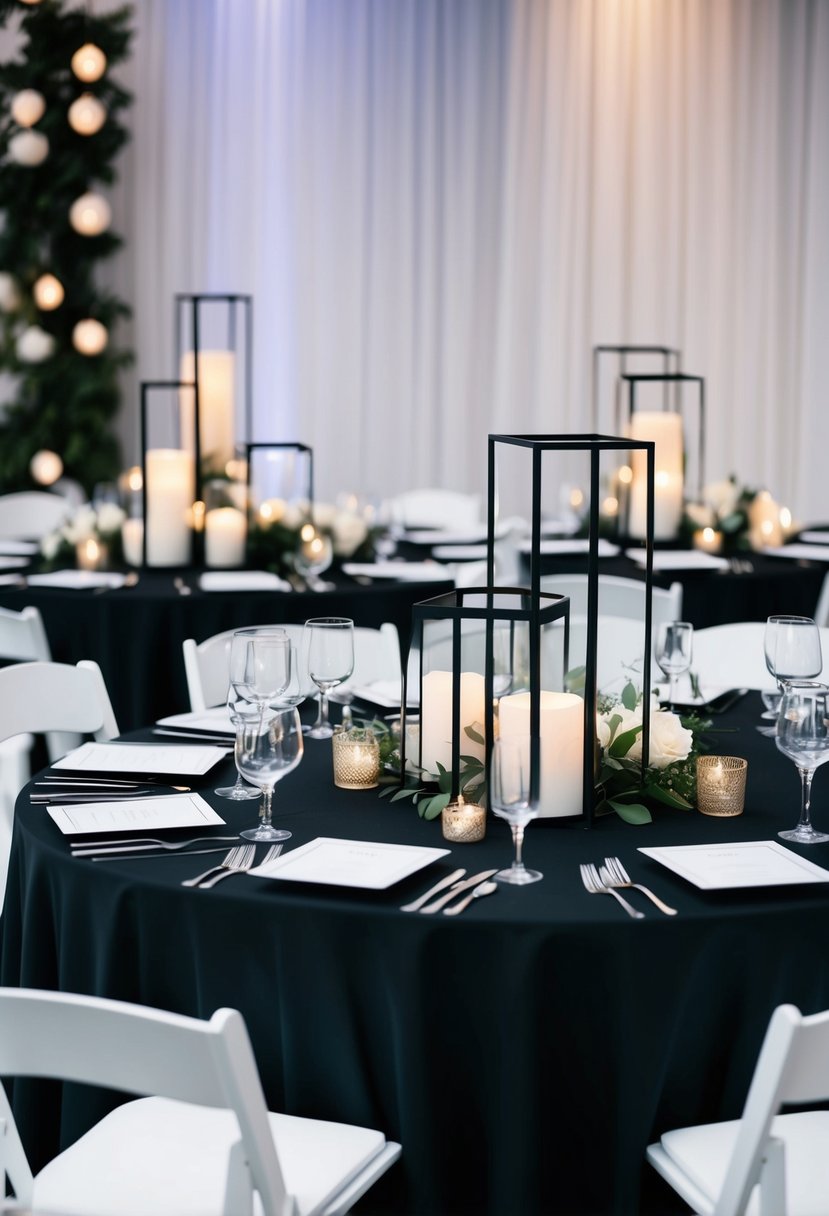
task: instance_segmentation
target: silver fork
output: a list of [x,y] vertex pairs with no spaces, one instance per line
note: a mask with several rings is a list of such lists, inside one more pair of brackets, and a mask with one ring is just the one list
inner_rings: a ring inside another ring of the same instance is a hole
[[606,857],[600,871],[601,878],[605,885],[609,887],[637,889],[645,895],[666,915],[677,915],[677,910],[665,903],[648,888],[641,884],[632,882],[627,872],[618,858]]
[[221,844],[238,839],[238,837],[208,836],[173,842],[148,837],[126,838],[119,840],[85,841],[72,842],[71,847],[73,856],[121,852],[128,852],[159,849],[173,851],[183,850],[192,845],[204,842],[217,842]]
[[583,864],[579,867],[583,884],[589,893],[604,893],[614,896],[633,919],[641,919],[645,916],[629,904],[614,888],[604,885],[595,866],[591,864]]
[[229,851],[222,862],[194,878],[183,881],[181,885],[188,887],[202,886],[207,888],[233,873],[239,873],[252,867],[255,854],[255,844],[238,845]]

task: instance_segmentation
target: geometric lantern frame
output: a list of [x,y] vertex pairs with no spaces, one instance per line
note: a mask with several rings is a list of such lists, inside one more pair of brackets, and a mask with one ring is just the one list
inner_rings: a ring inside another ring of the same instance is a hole
[[[643,775],[648,765],[651,703],[652,603],[654,532],[655,444],[650,441],[589,433],[566,435],[536,435],[490,434],[488,454],[488,493],[487,512],[488,582],[492,584],[494,573],[494,547],[498,495],[497,478],[497,453],[502,445],[526,450],[530,463],[529,475],[522,478],[522,484],[531,486],[529,569],[529,590],[534,601],[541,595],[542,499],[543,457],[546,452],[586,452],[590,462],[590,487],[587,526],[587,595],[584,705],[583,800],[585,824],[591,826],[595,796],[597,742],[596,738],[598,625],[599,621],[599,557],[601,460],[605,453],[642,452],[646,463],[645,546],[644,576],[646,588],[644,628],[642,763]],[[540,712],[537,699],[531,706],[530,733],[535,737],[540,732]]]
[[663,395],[663,412],[678,413],[682,419],[684,435],[686,419],[685,398],[681,390],[682,384],[698,384],[697,472],[697,501],[701,501],[703,487],[705,483],[705,450],[706,428],[705,377],[679,372],[667,373],[653,373],[624,374],[619,378],[629,386],[627,406],[627,420],[629,425],[636,408],[636,388],[638,384],[661,383],[667,386],[673,384],[676,389],[673,408],[669,407],[667,392]]
[[263,451],[274,451],[307,456],[307,481],[302,499],[308,503],[308,519],[313,523],[314,479],[313,450],[310,446],[297,442],[270,442],[246,443],[246,470],[248,497],[248,502],[252,511],[251,489],[252,483],[252,453]]
[[592,403],[591,428],[594,433],[600,431],[604,423],[600,416],[600,382],[601,360],[603,355],[612,355],[617,356],[619,370],[616,381],[614,396],[614,412],[612,424],[615,433],[619,434],[622,430],[621,397],[621,378],[627,374],[628,357],[655,356],[661,357],[663,365],[662,370],[665,375],[672,371],[671,363],[675,364],[672,370],[677,373],[681,372],[682,353],[680,349],[657,345],[602,345],[593,347],[592,384]]

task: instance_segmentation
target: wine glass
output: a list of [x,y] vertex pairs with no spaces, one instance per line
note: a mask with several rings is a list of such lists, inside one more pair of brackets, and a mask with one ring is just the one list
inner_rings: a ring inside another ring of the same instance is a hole
[[[246,720],[259,717],[261,705],[248,680],[252,670],[249,646],[256,638],[260,638],[260,649],[272,653],[274,663],[281,665],[287,662],[286,686],[290,680],[291,666],[290,645],[287,633],[278,627],[262,627],[239,630],[235,632],[231,641],[227,703],[230,719],[235,729],[237,738],[246,725]],[[234,785],[219,787],[214,791],[218,795],[236,801],[258,798],[261,792],[259,788],[244,784],[239,770]],[[286,661],[285,654],[286,646],[289,652]]]
[[819,627],[812,618],[789,615],[774,615],[767,618],[764,636],[764,645],[766,666],[778,683],[779,692],[783,693],[785,683],[790,680],[810,680],[820,676],[822,669],[822,656]]
[[298,711],[295,707],[275,710],[267,706],[255,717],[246,717],[242,728],[237,735],[235,758],[240,774],[259,788],[263,797],[258,827],[241,831],[240,836],[253,841],[283,841],[291,837],[291,831],[274,828],[272,824],[272,800],[275,785],[297,766],[302,758],[304,750],[302,730]]
[[307,732],[310,738],[325,739],[332,737],[334,731],[328,720],[328,697],[330,692],[349,678],[354,670],[354,637],[353,620],[346,618],[332,617],[310,618],[306,621],[304,643],[308,674],[319,691],[319,711],[315,723]]
[[229,670],[229,679],[231,691],[237,702],[256,706],[261,712],[287,688],[291,679],[291,648],[289,638],[285,630],[277,627],[255,627],[235,631],[231,643]]
[[332,585],[317,577],[329,568],[333,560],[333,544],[331,537],[312,529],[310,535],[302,537],[293,557],[294,568],[311,590],[321,591],[330,589]]
[[668,708],[673,711],[676,677],[690,669],[692,658],[693,636],[693,624],[686,622],[663,622],[658,628],[656,642],[654,649],[654,658],[663,673],[669,680],[669,689]]
[[531,797],[531,772],[530,768],[531,740],[529,735],[508,735],[500,737],[494,742],[491,763],[490,792],[490,805],[495,815],[507,820],[511,828],[515,852],[514,860],[510,868],[498,872],[493,876],[496,880],[521,885],[533,883],[543,878],[542,872],[525,868],[522,858],[523,839],[525,827],[538,813],[538,804]]
[[777,833],[781,838],[803,844],[813,844],[829,841],[829,834],[814,831],[810,818],[811,786],[815,770],[829,759],[829,686],[811,681],[792,680],[786,684],[781,700],[778,720],[776,742],[779,750],[793,760],[800,774],[802,791],[800,820],[795,828]]

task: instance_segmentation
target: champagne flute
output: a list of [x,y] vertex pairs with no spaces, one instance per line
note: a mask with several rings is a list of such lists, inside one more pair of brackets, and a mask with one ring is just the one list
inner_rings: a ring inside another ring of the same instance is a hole
[[248,840],[269,842],[282,841],[291,838],[291,831],[274,828],[272,822],[272,802],[275,785],[297,766],[303,757],[304,747],[300,718],[296,707],[275,710],[265,705],[258,716],[245,718],[243,727],[237,736],[235,754],[236,764],[242,776],[260,788],[263,798],[258,827],[244,830],[239,834]]
[[494,876],[495,880],[525,886],[544,878],[542,872],[525,868],[522,858],[523,840],[525,827],[538,813],[538,804],[531,797],[531,772],[530,768],[531,740],[530,735],[509,735],[500,737],[494,742],[491,762],[490,805],[495,815],[505,819],[511,826],[515,854],[511,868],[497,872]]
[[776,741],[778,749],[794,761],[801,778],[801,810],[799,822],[794,829],[778,832],[781,838],[803,844],[813,844],[829,841],[829,834],[815,831],[810,820],[811,787],[814,774],[819,766],[829,760],[829,686],[811,681],[791,680],[785,686],[780,705]]
[[308,674],[319,691],[319,709],[316,721],[307,733],[310,738],[321,739],[332,738],[333,730],[328,719],[328,694],[352,675],[354,667],[354,641],[353,620],[346,618],[330,617],[308,619],[305,624],[305,636],[304,643]]
[[690,669],[692,658],[693,636],[693,626],[690,622],[664,622],[659,626],[654,651],[654,658],[663,673],[669,680],[669,689],[668,708],[673,712],[676,678]]

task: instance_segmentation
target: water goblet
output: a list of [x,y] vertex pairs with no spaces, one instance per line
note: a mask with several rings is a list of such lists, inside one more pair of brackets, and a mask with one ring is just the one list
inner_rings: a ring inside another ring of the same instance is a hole
[[285,630],[275,627],[253,627],[235,631],[231,643],[229,666],[230,693],[237,701],[255,705],[261,710],[281,694],[288,687],[291,677],[291,647],[289,638]]
[[509,735],[498,737],[493,746],[490,785],[490,805],[494,813],[508,822],[511,829],[515,853],[512,867],[495,873],[494,878],[499,881],[520,885],[526,885],[543,879],[543,873],[524,867],[522,856],[525,826],[538,814],[537,801],[532,800],[530,759],[531,753],[531,740],[529,735]]
[[304,648],[308,674],[319,691],[319,709],[316,721],[307,733],[310,738],[325,739],[333,737],[333,729],[328,720],[328,700],[330,692],[348,679],[354,671],[354,636],[353,621],[347,618],[331,617],[307,619],[305,626]]
[[668,709],[673,710],[677,677],[690,669],[692,658],[693,626],[690,622],[664,622],[659,626],[654,651],[654,659],[663,673],[669,680],[669,688]]
[[764,648],[767,670],[777,679],[779,692],[783,692],[785,683],[790,680],[811,680],[820,676],[822,669],[822,654],[819,628],[812,618],[789,615],[775,615],[768,617],[764,633]]
[[297,766],[302,759],[304,747],[300,718],[297,708],[274,709],[266,705],[258,715],[244,718],[244,726],[237,736],[235,755],[237,767],[241,775],[260,789],[263,797],[258,827],[241,831],[240,836],[250,840],[272,842],[290,839],[292,832],[274,828],[272,822],[272,802],[275,785]]
[[333,544],[331,538],[315,530],[310,525],[312,534],[302,538],[293,556],[294,569],[305,582],[308,588],[317,591],[329,590],[333,586],[318,577],[329,568],[333,560]]
[[813,844],[829,841],[829,834],[816,831],[811,824],[810,811],[812,781],[816,769],[829,759],[829,686],[811,681],[792,680],[786,684],[780,703],[776,740],[778,749],[795,763],[801,778],[801,810],[799,822],[795,828],[777,833],[781,838],[801,844]]
[[[244,783],[238,769],[234,785],[215,788],[214,792],[218,795],[234,801],[239,801],[257,798],[261,797],[261,790],[257,787]],[[228,696],[228,709],[231,722],[235,729],[236,742],[238,743],[239,735],[245,726],[246,716],[242,711],[245,706],[248,710],[248,717],[252,717],[251,706],[247,703],[239,700],[231,685]],[[254,713],[258,720],[258,709],[254,709]]]

